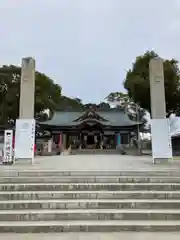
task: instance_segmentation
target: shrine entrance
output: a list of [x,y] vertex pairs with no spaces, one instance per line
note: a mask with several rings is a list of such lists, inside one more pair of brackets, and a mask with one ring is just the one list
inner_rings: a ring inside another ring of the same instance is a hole
[[88,122],[84,123],[80,126],[81,130],[80,142],[82,150],[83,149],[101,149],[102,143],[103,129],[101,124],[96,122]]
[[[76,150],[80,152],[81,149],[85,151],[81,152],[86,152],[86,149],[94,150],[89,152],[104,152],[100,150],[104,150],[116,150],[120,144],[125,145],[131,144],[131,137],[136,135],[137,130],[140,123],[131,121],[125,113],[116,109],[110,109],[106,110],[102,109],[94,109],[90,108],[85,111],[81,112],[67,111],[61,111],[54,113],[53,118],[46,122],[41,123],[41,129],[51,132],[52,136],[52,141],[55,141],[57,135],[57,141],[55,142],[57,149],[67,149]],[[99,151],[94,151],[96,148]]]

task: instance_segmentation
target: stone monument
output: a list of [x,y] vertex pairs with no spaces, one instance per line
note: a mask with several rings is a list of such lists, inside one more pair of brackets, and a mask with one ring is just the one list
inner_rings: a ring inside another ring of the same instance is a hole
[[151,115],[153,119],[159,119],[166,118],[166,113],[165,96],[164,81],[164,77],[163,60],[160,58],[153,58],[155,59],[151,59],[149,66],[150,74],[150,87],[151,105]]
[[35,61],[33,58],[29,57],[27,58],[23,58],[22,61],[21,77],[20,92],[20,97],[19,114],[19,118],[22,119],[33,119],[34,117],[34,110],[35,82]]
[[32,164],[34,159],[34,155],[35,129],[34,111],[35,89],[35,61],[33,58],[29,57],[27,58],[23,58],[22,60],[21,73],[20,91],[19,114],[19,119],[16,120],[15,144],[14,159],[20,161],[18,160],[23,159],[23,163],[29,163],[28,159]]
[[[151,59],[149,65],[150,88],[151,111],[152,123],[152,129],[153,127],[153,120],[157,120],[158,119],[163,121],[163,119],[166,119],[166,109],[165,96],[164,77],[163,61],[161,58],[157,57],[158,58]],[[154,158],[154,163],[156,163],[162,160],[168,160],[168,158]],[[159,147],[161,147],[163,143],[158,141]],[[158,133],[155,135],[160,134],[161,130],[157,129]],[[153,132],[152,134],[152,144],[153,142]],[[156,131],[153,128],[151,132]],[[164,131],[169,131],[166,129],[164,129]],[[168,124],[167,127],[168,129]]]

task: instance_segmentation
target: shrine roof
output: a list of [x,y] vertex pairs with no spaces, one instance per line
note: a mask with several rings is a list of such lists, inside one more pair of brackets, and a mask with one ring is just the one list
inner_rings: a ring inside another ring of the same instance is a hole
[[127,114],[126,115],[123,111],[117,110],[106,110],[108,111],[102,110],[93,110],[89,109],[89,110],[83,112],[73,111],[59,111],[55,112],[50,120],[44,122],[40,122],[40,124],[44,125],[55,126],[69,126],[67,127],[73,126],[77,126],[85,122],[97,122],[105,126],[119,126],[123,127],[128,126],[134,126],[143,123],[130,120]]

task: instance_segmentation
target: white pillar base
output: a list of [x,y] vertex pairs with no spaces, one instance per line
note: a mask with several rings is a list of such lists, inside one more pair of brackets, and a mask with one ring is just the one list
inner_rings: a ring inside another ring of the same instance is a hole
[[30,165],[34,164],[34,159],[29,159],[31,158],[27,159],[15,159],[14,164],[17,165]]
[[153,158],[153,164],[162,164],[167,163],[171,160],[168,158]]

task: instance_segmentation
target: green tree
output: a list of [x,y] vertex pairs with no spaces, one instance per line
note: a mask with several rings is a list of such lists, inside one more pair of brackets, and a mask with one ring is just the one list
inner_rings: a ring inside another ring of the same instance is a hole
[[101,102],[98,106],[99,109],[102,109],[107,110],[111,108],[110,104],[106,102]]
[[[21,68],[16,66],[11,65],[9,66],[4,66],[0,67],[0,123],[3,124],[9,121],[17,119],[19,115],[19,106],[20,88]],[[61,87],[53,82],[53,80],[48,77],[44,74],[37,71],[35,77],[36,81],[35,94],[35,117],[38,116],[38,118],[44,114],[44,110],[49,109],[50,111],[54,111],[59,103],[61,98]]]
[[121,108],[126,111],[132,102],[133,101],[129,98],[128,94],[120,92],[113,92],[111,93],[105,98],[108,102],[109,103],[118,107],[119,108]]
[[129,118],[132,120],[136,121],[140,121],[144,123],[148,122],[147,121],[145,117],[144,119],[146,113],[144,109],[142,108],[131,99],[127,93],[117,92],[112,92],[105,98],[108,102],[115,105],[115,107],[123,111],[128,114]]
[[82,108],[83,107],[82,100],[78,98],[70,98],[66,96],[61,96],[59,105],[58,106],[58,110],[69,110],[80,111]]
[[[148,50],[143,56],[138,56],[133,64],[132,68],[128,71],[124,82],[124,86],[127,91],[128,95],[133,101],[133,102],[137,103],[144,109],[151,113],[150,98],[150,92],[149,69],[149,63],[151,59],[156,57],[159,55],[153,51],[149,52]],[[180,75],[178,63],[175,59],[168,60],[164,59],[164,78],[165,86],[166,106],[167,114],[174,112],[175,113],[179,113],[180,107]]]
[[83,110],[85,111],[89,109],[97,109],[98,107],[99,106],[95,103],[88,103],[83,105]]
[[75,98],[73,99],[81,105],[83,105],[82,101],[83,100],[79,98]]
[[61,87],[57,84],[54,83],[53,80],[44,74],[39,72],[36,72],[36,78],[35,97],[35,114],[40,113],[47,109],[53,112],[54,111],[56,110],[61,101]]

